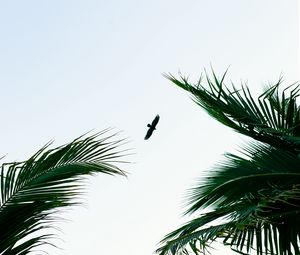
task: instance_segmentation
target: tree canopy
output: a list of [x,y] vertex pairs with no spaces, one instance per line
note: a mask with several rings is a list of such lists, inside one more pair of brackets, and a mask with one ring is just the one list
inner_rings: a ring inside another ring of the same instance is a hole
[[219,79],[213,70],[211,75],[206,74],[195,83],[191,83],[187,78],[181,75],[177,78],[170,74],[164,75],[172,82],[192,95],[193,100],[211,116],[218,121],[236,131],[253,139],[247,145],[242,148],[242,154],[225,153],[225,159],[202,177],[196,186],[191,188],[188,194],[189,198],[186,213],[192,216],[192,220],[165,236],[156,252],[161,255],[173,254],[206,254],[211,243],[218,240],[222,241],[224,245],[229,245],[231,249],[241,254],[249,254],[253,252],[259,255],[263,254],[280,255],[300,254],[299,246],[300,222],[300,110],[296,100],[299,94],[299,84],[294,84],[282,89],[282,78],[274,85],[266,86],[263,93],[256,99],[252,96],[248,85],[243,83],[238,90],[233,84],[229,86],[225,84],[226,73]]

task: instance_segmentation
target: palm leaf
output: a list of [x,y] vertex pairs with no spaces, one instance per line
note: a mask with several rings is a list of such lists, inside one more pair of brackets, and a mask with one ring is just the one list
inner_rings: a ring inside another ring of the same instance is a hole
[[41,149],[27,161],[2,164],[1,169],[0,182],[1,186],[0,205],[0,224],[1,228],[0,249],[0,253],[4,255],[21,254],[27,254],[36,247],[49,242],[49,238],[53,237],[53,234],[37,234],[41,231],[53,227],[53,216],[57,209],[72,205],[77,204],[74,199],[79,196],[83,186],[82,181],[84,177],[96,173],[102,173],[112,175],[126,175],[126,173],[113,164],[119,162],[118,158],[124,156],[124,153],[115,150],[124,143],[124,139],[112,141],[114,135],[104,136],[108,130],[105,130],[97,134],[85,137],[81,137],[68,144],[53,149],[49,149],[50,144],[48,144]]
[[[193,100],[207,112],[211,116],[223,124],[235,130],[240,133],[251,137],[256,140],[278,147],[283,147],[289,150],[294,150],[296,149],[287,137],[291,135],[294,136],[300,128],[300,123],[299,119],[300,113],[295,103],[299,90],[298,85],[293,84],[283,91],[280,98],[278,94],[279,88],[282,82],[281,77],[276,84],[267,88],[265,92],[260,95],[256,101],[252,97],[248,87],[244,84],[239,91],[233,84],[231,89],[225,85],[224,79],[227,72],[222,76],[220,82],[213,71],[213,79],[212,81],[206,73],[206,78],[209,89],[204,86],[201,79],[195,84],[190,83],[187,78],[181,75],[179,79],[170,74],[164,76],[178,86],[191,93]],[[289,97],[285,95],[289,93]]]
[[[198,186],[193,189],[192,188],[190,202],[195,201],[188,210],[189,213],[195,213],[202,208],[211,210],[212,211],[201,215],[165,237],[161,244],[164,244],[157,251],[160,255],[167,254],[172,254],[170,250],[186,250],[188,245],[197,241],[204,247],[212,241],[222,238],[224,243],[243,253],[243,251],[249,253],[252,249],[257,250],[257,254],[263,254],[263,249],[268,250],[268,254],[289,254],[292,246],[296,247],[297,239],[300,233],[298,214],[300,213],[300,193],[299,186],[292,183],[299,183],[300,177],[295,168],[300,163],[298,159],[294,158],[295,161],[287,167],[283,168],[283,164],[266,174],[271,160],[268,163],[265,158],[262,162],[259,160],[249,162],[245,159],[234,157],[232,162],[222,169],[219,170],[219,174],[215,172],[210,172],[210,178],[201,181]],[[249,172],[242,170],[246,169],[246,164],[254,164],[254,169],[258,164],[263,176],[256,172],[257,178],[252,174],[249,179]],[[274,160],[278,154],[271,152],[270,157],[274,156]],[[216,225],[216,221],[221,223]],[[256,241],[253,241],[254,236]]]

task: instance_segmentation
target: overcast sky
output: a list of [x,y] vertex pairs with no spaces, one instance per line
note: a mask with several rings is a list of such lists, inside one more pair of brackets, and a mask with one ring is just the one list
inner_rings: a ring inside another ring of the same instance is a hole
[[[226,0],[155,0],[149,1],[127,0],[91,0],[81,1],[77,0],[17,1],[0,1],[0,58],[1,110],[0,155],[7,155],[3,162],[26,159],[51,139],[57,146],[68,142],[92,129],[99,131],[108,127],[114,127],[116,132],[122,130],[120,138],[127,137],[131,141],[125,147],[134,149],[135,154],[127,159],[136,162],[123,167],[130,173],[129,178],[104,176],[100,174],[89,179],[84,197],[85,206],[74,208],[62,216],[71,220],[60,225],[62,232],[59,237],[65,241],[57,241],[62,250],[48,248],[49,254],[62,255],[100,254],[113,255],[151,255],[164,235],[178,227],[183,221],[183,199],[187,189],[217,162],[223,158],[223,153],[227,151],[234,152],[245,139],[213,120],[196,105],[183,90],[176,87],[163,77],[162,72],[177,75],[179,71],[195,80],[211,64],[220,76],[229,65],[228,81],[232,81],[238,86],[241,80],[248,81],[249,88],[258,94],[265,83],[277,81],[282,73],[287,85],[299,80],[299,9],[297,0]],[[159,113],[162,118],[150,140],[144,141],[146,125]],[[226,254],[221,245],[213,254]]]

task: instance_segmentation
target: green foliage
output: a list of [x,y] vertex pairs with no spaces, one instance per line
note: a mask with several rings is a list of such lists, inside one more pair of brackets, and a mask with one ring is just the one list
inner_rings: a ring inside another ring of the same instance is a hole
[[45,146],[29,159],[23,162],[17,162],[2,164],[1,168],[0,183],[1,187],[0,192],[0,254],[4,255],[27,254],[42,244],[49,244],[49,240],[55,235],[45,233],[48,228],[52,228],[58,219],[55,213],[61,208],[79,203],[74,200],[82,191],[84,177],[96,173],[102,173],[112,175],[126,175],[126,173],[111,163],[116,163],[118,158],[123,156],[124,153],[116,151],[116,148],[123,144],[123,140],[112,141],[111,138],[115,135],[103,136],[107,130],[94,135],[86,137],[80,137],[72,142],[63,146],[53,149],[48,148],[50,144]]
[[235,251],[241,254],[249,254],[253,252],[259,255],[263,254],[280,255],[300,254],[299,244],[300,230],[300,153],[300,109],[296,102],[299,90],[299,85],[295,84],[279,92],[281,79],[274,85],[269,87],[255,100],[252,96],[247,85],[243,84],[239,90],[232,85],[231,89],[224,83],[226,72],[219,80],[213,71],[211,79],[206,73],[207,87],[203,86],[201,78],[196,84],[191,84],[188,79],[182,76],[178,79],[171,75],[165,76],[178,86],[192,94],[194,101],[215,119],[238,132],[255,139],[242,149],[243,156],[226,153],[226,160],[216,166],[190,190],[187,214],[192,214],[194,219],[167,235],[161,242],[161,246],[156,252],[161,255],[173,254],[207,254],[207,249],[211,242],[222,240],[224,245],[228,245]]

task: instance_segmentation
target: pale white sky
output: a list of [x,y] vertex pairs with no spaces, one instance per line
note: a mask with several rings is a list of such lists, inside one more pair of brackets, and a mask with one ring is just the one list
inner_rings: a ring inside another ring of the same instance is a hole
[[[0,1],[0,71],[1,99],[0,104],[2,124],[0,155],[8,154],[4,161],[24,160],[51,139],[55,139],[55,145],[63,144],[92,129],[99,131],[108,127],[123,131],[120,137],[129,137],[130,142],[128,147],[133,148],[136,154],[129,158],[136,163],[123,166],[130,173],[129,178],[98,175],[89,179],[85,196],[85,207],[77,207],[62,215],[72,221],[61,224],[63,242],[58,242],[62,250],[48,249],[49,254],[62,255],[100,254],[113,255],[151,255],[162,237],[182,224],[183,196],[192,183],[217,162],[225,151],[233,151],[243,142],[242,138],[213,120],[191,101],[187,94],[162,77],[162,73],[169,72],[175,75],[180,71],[193,79],[212,64],[220,76],[230,64],[228,79],[238,84],[241,80],[248,80],[250,89],[259,92],[263,84],[277,80],[282,72],[288,84],[299,80],[299,9],[297,0],[226,0],[185,0],[119,1],[80,0],[17,1]],[[157,113],[162,117],[156,131],[149,141],[143,141],[147,124]],[[225,254],[225,249],[219,247],[219,251],[213,251],[212,255]]]

